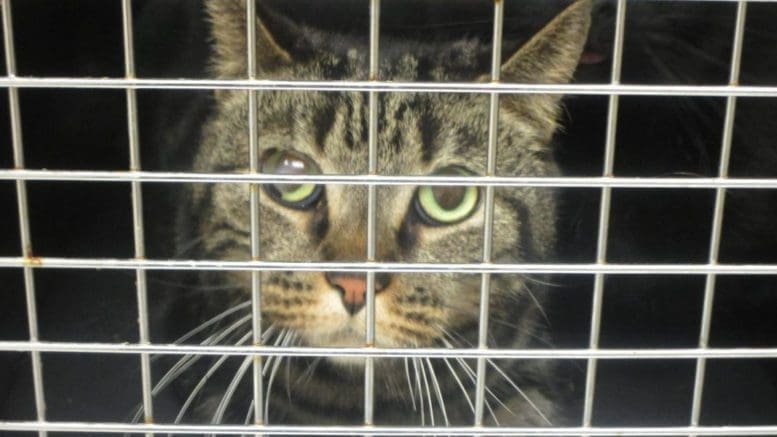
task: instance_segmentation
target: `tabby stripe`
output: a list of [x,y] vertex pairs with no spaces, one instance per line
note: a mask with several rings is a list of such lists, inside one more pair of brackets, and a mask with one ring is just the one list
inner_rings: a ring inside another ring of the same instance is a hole
[[236,227],[232,224],[225,221],[217,222],[210,223],[211,227],[210,231],[212,234],[218,232],[226,232],[235,234],[238,236],[247,238],[250,237],[250,232],[241,229]]
[[[367,114],[368,109],[366,105],[362,104],[360,107],[361,109],[359,113],[361,129],[361,138],[362,144],[367,145],[369,141],[369,120]],[[385,114],[385,108],[383,108],[378,110],[378,123],[380,123],[383,118],[380,114]],[[385,99],[385,95],[381,94],[378,94],[379,102]],[[362,99],[366,98],[367,94],[362,94]]]
[[532,229],[532,224],[528,207],[523,201],[518,198],[505,199],[510,203],[518,215],[519,227],[519,250],[518,259],[525,262],[530,262],[539,260],[538,250],[536,246]]
[[207,251],[209,254],[214,255],[226,253],[229,249],[240,248],[245,249],[247,253],[250,253],[250,246],[244,243],[238,241],[231,238],[224,239],[214,246],[208,248]]
[[394,128],[391,143],[396,153],[399,153],[403,145],[403,142],[401,137],[402,133],[405,116],[409,106],[408,102],[403,101],[400,105],[395,113],[395,123],[393,124]]
[[332,130],[333,130],[336,119],[336,112],[333,107],[320,108],[313,117],[313,125],[315,146],[319,152],[324,153],[326,140]]
[[345,145],[349,150],[353,150],[355,144],[353,120],[354,118],[354,110],[353,106],[357,103],[351,99],[348,101],[346,101],[345,106],[346,115],[344,120],[345,128]]
[[439,130],[439,122],[433,117],[430,109],[426,108],[422,113],[419,127],[421,131],[422,141],[422,159],[424,163],[429,163],[437,149],[436,145],[434,142],[436,135]]

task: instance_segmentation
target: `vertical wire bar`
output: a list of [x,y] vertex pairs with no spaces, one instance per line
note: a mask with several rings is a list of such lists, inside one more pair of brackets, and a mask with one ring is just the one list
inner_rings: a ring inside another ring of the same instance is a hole
[[[494,19],[492,45],[491,82],[497,83],[500,79],[502,42],[504,14],[504,2],[500,0],[494,0]],[[498,136],[499,99],[498,93],[491,93],[489,103],[489,121],[486,174],[488,176],[494,176],[496,171],[496,160]],[[484,272],[481,277],[479,320],[478,349],[487,349],[488,320],[489,316],[491,275]],[[492,256],[492,248],[494,201],[494,186],[486,186],[485,191],[483,245],[482,261],[490,264]],[[476,384],[474,425],[478,427],[483,425],[486,378],[486,357],[478,357],[476,369]]]
[[[24,159],[21,119],[18,90],[10,87],[8,91],[14,165],[16,169],[24,169]],[[23,180],[16,180],[16,187],[19,224],[22,256],[28,258],[33,256],[26,185]],[[27,313],[29,338],[31,342],[37,342],[39,338],[35,285],[33,268],[29,267],[23,267],[24,284]],[[10,78],[17,74],[11,11],[9,0],[3,0],[0,4],[2,8],[3,32],[7,74]],[[39,351],[32,351],[31,357],[34,397],[37,421],[41,422],[45,421],[46,413],[41,355]],[[39,436],[47,436],[46,431],[38,431]]]
[[[619,100],[619,95],[609,95],[603,175],[608,176],[613,176]],[[612,191],[611,187],[603,187],[601,192],[596,259],[597,264],[605,264],[607,257],[607,247]],[[611,75],[611,82],[614,86],[620,83],[625,25],[626,5],[626,0],[618,0],[616,16],[616,22]],[[598,349],[599,343],[601,320],[605,275],[601,273],[595,273],[594,284],[589,345],[591,349]],[[583,427],[591,427],[595,390],[597,367],[597,360],[589,357],[587,367],[583,416]]]
[[[727,178],[733,137],[733,131],[737,101],[735,96],[727,96],[718,175],[722,178]],[[738,85],[739,79],[746,13],[746,1],[740,1],[737,8],[736,23],[734,32],[729,83],[732,87]],[[726,188],[717,188],[716,193],[709,252],[709,264],[713,265],[718,263],[720,243],[722,233]],[[714,273],[706,276],[699,340],[699,348],[705,350],[708,346],[715,292],[716,277]],[[706,366],[706,358],[697,358],[691,413],[691,426],[698,426],[702,407],[702,400]]]
[[[130,157],[130,171],[141,171],[141,166],[137,114],[136,92],[132,89],[126,89],[127,105],[127,121]],[[142,188],[140,181],[132,181],[131,188],[133,223],[134,247],[136,260],[145,258],[144,228],[143,213]],[[136,286],[138,313],[139,344],[150,344],[148,312],[147,283],[145,269],[136,269]],[[122,0],[123,42],[124,47],[125,75],[127,79],[135,79],[135,70],[131,0]],[[153,407],[150,356],[148,353],[141,353],[141,377],[144,417],[145,423],[153,423]]]
[[[248,104],[249,164],[250,172],[255,174],[260,171],[257,124],[257,90],[248,90]],[[253,80],[257,78],[256,40],[256,0],[246,0],[247,73],[249,79]],[[250,189],[250,230],[251,258],[256,261],[260,259],[260,184],[251,184]],[[251,271],[252,330],[253,344],[257,346],[262,346],[261,289],[261,271]],[[254,421],[258,426],[264,423],[262,364],[263,360],[261,355],[254,355],[252,371],[253,379],[253,409]]]
[[[377,174],[378,109],[378,93],[372,90],[368,95],[368,117],[368,170],[370,175]],[[380,0],[370,0],[370,23],[369,36],[370,40],[369,67],[369,80],[373,81],[378,79],[379,67],[379,35],[380,13]],[[373,347],[375,342],[375,272],[368,272],[366,278],[366,347]],[[370,263],[376,260],[376,217],[377,213],[376,196],[377,186],[371,185],[368,188],[367,258]],[[365,365],[364,420],[364,425],[372,425],[374,421],[374,357],[366,357]]]

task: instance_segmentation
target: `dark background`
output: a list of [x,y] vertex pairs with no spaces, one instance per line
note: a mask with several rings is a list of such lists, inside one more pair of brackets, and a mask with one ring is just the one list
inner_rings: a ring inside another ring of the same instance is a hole
[[[736,5],[723,3],[629,3],[623,73],[624,83],[677,84],[726,84]],[[30,168],[127,170],[128,164],[125,94],[120,90],[22,90],[20,94],[26,166]],[[99,0],[28,0],[12,2],[19,76],[123,77],[120,1]],[[620,105],[615,174],[627,176],[712,176],[717,174],[724,98],[622,97]],[[40,256],[132,258],[133,254],[129,184],[31,182],[27,184],[34,253]],[[614,190],[607,260],[613,262],[702,263],[707,261],[714,192],[689,190]],[[138,336],[133,272],[39,269],[35,276],[41,340],[58,341],[135,342]],[[611,276],[606,279],[601,347],[696,347],[704,285],[702,276]],[[622,361],[600,361],[594,420],[595,425],[686,425],[689,420],[695,362],[691,360]],[[140,400],[138,359],[134,356],[112,355],[43,354],[48,419],[126,421]],[[134,1],[137,72],[139,77],[207,77],[207,26],[198,0]],[[199,124],[208,111],[208,91],[138,91],[143,168],[153,170],[186,170],[197,140]],[[777,417],[777,362],[773,360],[709,360],[702,424],[774,424]],[[777,292],[774,277],[719,276],[710,343],[713,347],[777,347]],[[442,40],[467,35],[490,39],[491,1],[394,0],[383,4],[382,35]],[[720,260],[732,263],[777,263],[776,193],[739,189],[728,194]],[[565,99],[564,126],[557,139],[557,157],[568,175],[601,175],[607,96],[569,96]],[[777,148],[774,144],[777,107],[772,99],[739,99],[730,174],[739,177],[777,177]],[[587,347],[593,278],[585,276],[555,277],[549,313],[558,347]],[[564,190],[559,261],[593,262],[600,195],[597,190]],[[776,85],[777,33],[769,28],[777,16],[777,4],[750,4],[742,69],[742,83]],[[307,0],[277,0],[270,2],[298,22],[367,35],[367,2],[353,0],[335,0],[322,8]],[[0,420],[34,420],[29,355],[22,353],[0,353]],[[150,257],[172,257],[171,229],[176,199],[176,187],[144,185],[146,233]],[[25,340],[28,336],[22,272],[4,268],[0,274],[0,340]],[[533,1],[506,3],[505,47],[516,47],[558,11],[564,2]],[[605,55],[603,62],[580,66],[579,82],[608,82],[614,5],[598,2],[587,50]],[[0,256],[19,256],[18,226],[14,182],[0,182]],[[150,272],[150,292],[153,340],[170,341],[164,332],[163,289],[176,279]],[[0,99],[0,168],[13,168],[6,98]],[[173,408],[180,400],[168,393],[154,402],[158,412]]]

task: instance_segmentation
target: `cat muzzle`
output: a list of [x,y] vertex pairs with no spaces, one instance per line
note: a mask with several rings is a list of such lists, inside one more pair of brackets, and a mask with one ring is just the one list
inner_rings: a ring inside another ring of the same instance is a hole
[[[366,300],[367,278],[365,274],[360,274],[333,272],[326,272],[326,278],[330,285],[334,286],[341,294],[343,305],[352,317],[364,307]],[[388,285],[390,281],[390,275],[386,273],[375,273],[375,292],[378,293],[384,290]]]

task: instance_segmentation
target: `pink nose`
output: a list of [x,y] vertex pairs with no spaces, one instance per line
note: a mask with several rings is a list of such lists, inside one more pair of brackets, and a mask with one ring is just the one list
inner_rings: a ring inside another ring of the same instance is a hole
[[[362,274],[357,274],[334,272],[328,272],[326,275],[327,281],[341,292],[343,304],[350,314],[356,314],[366,303],[365,299],[367,285],[366,282],[366,275]],[[382,291],[388,284],[390,278],[388,274],[376,274],[375,281],[375,289],[376,293]]]

